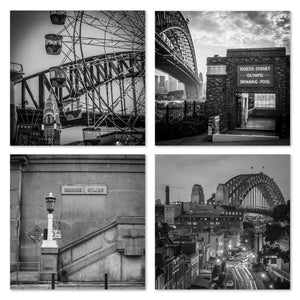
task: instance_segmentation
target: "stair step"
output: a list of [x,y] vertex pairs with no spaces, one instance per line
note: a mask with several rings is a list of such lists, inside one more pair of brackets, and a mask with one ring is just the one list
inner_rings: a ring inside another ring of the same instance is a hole
[[110,246],[105,248],[105,249],[102,248],[95,251],[91,253],[86,255],[78,260],[74,261],[67,265],[63,267],[63,270],[67,271],[69,276],[70,275],[74,273],[84,268],[85,268],[98,261],[103,259],[108,256],[108,255],[117,251],[117,244],[115,243]]

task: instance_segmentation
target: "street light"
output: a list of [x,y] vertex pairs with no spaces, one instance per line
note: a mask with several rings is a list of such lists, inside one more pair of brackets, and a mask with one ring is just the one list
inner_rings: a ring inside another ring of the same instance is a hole
[[50,215],[54,210],[56,200],[56,198],[51,191],[48,196],[46,198],[46,204],[47,210],[49,213]]
[[48,225],[47,240],[43,240],[42,248],[43,247],[55,248],[57,247],[57,243],[56,240],[53,240],[53,213],[55,205],[56,199],[56,198],[51,191],[48,196],[46,198],[46,206],[48,213]]
[[217,265],[218,264],[221,262],[220,258],[217,258],[216,261]]

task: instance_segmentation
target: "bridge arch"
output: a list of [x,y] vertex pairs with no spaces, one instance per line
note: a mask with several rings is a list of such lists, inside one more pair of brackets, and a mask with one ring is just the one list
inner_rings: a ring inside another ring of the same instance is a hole
[[155,44],[156,54],[156,68],[172,76],[185,84],[186,88],[187,96],[195,98],[198,96],[199,90],[199,80],[196,57],[193,42],[188,25],[188,21],[180,11],[158,11],[156,14],[156,40]]
[[[225,184],[228,190],[228,198],[230,203],[238,207],[242,207],[243,202],[248,194],[254,189],[256,189],[262,194],[263,198],[266,202],[269,207],[269,210],[273,210],[274,206],[285,203],[285,201],[280,189],[274,180],[274,179],[265,174],[261,172],[262,173],[250,174],[244,174],[238,175],[228,180]],[[261,207],[260,203],[254,203],[252,208],[260,209]]]

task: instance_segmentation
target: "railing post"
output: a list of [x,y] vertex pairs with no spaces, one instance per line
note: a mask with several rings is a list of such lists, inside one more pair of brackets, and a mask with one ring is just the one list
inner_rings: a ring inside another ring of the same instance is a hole
[[167,104],[166,109],[166,123],[169,123],[169,104]]
[[17,262],[17,267],[16,280],[18,284],[19,282],[18,278],[19,268],[19,262]]
[[196,116],[196,101],[193,101],[193,118],[197,117]]
[[55,273],[50,274],[52,275],[51,278],[51,289],[54,290],[55,288]]
[[109,274],[105,273],[105,289],[108,289],[108,275]]
[[185,99],[184,104],[184,118],[186,118],[187,114],[187,102]]

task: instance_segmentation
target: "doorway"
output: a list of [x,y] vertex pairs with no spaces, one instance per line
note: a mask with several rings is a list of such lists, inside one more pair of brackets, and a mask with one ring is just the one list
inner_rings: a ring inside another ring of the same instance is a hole
[[237,111],[237,129],[257,130],[262,131],[275,131],[276,119],[276,94],[272,93],[236,93]]

